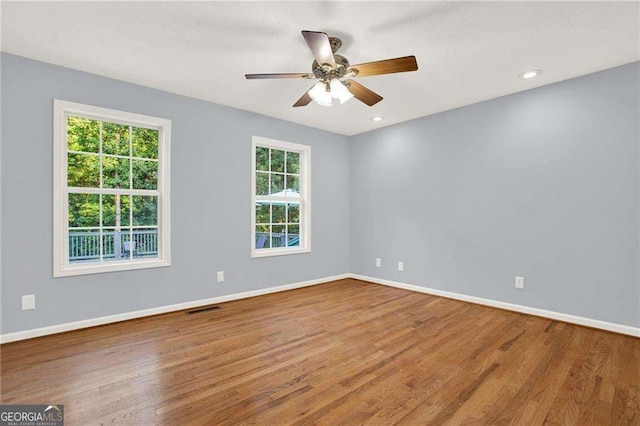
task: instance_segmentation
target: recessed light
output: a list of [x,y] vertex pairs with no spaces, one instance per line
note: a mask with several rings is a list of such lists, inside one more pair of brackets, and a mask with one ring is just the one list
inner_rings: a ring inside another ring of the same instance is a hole
[[518,77],[520,79],[531,79],[536,77],[542,74],[543,71],[540,69],[535,69],[531,70],[525,71],[519,74]]
[[372,116],[372,121],[377,122],[381,121],[383,118],[380,116],[374,116],[373,118]]

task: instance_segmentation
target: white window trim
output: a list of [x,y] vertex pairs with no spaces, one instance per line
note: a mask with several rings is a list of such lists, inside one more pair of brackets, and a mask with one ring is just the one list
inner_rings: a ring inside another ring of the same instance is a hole
[[[171,120],[76,103],[55,99],[53,110],[53,142],[54,146],[53,169],[53,277],[60,277],[170,266],[171,261],[170,178],[170,154]],[[158,152],[158,183],[159,201],[158,218],[159,248],[158,257],[153,259],[131,259],[106,263],[68,264],[68,218],[67,175],[67,119],[69,115],[106,121],[128,125],[159,129]]]
[[[298,144],[271,139],[257,136],[253,136],[252,140],[251,189],[251,258],[257,258],[305,253],[311,253],[311,147],[307,145]],[[300,175],[301,179],[300,198],[300,235],[301,247],[292,247],[260,249],[255,249],[256,233],[256,216],[255,212],[256,198],[256,146],[261,146],[271,148],[292,151],[300,153]]]

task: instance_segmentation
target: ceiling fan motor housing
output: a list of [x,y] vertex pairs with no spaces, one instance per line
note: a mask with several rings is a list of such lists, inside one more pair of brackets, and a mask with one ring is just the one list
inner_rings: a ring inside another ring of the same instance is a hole
[[334,54],[336,64],[336,68],[326,65],[322,66],[318,64],[315,59],[312,64],[312,69],[313,75],[317,78],[322,80],[329,81],[334,78],[341,78],[347,73],[347,69],[351,66],[349,62],[343,55]]

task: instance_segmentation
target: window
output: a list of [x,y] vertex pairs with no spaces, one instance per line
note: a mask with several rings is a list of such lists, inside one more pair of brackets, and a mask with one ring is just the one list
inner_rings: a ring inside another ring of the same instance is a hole
[[258,137],[253,137],[252,218],[252,232],[251,251],[252,257],[259,257],[309,252],[311,247],[310,234],[310,147]]
[[54,100],[54,277],[165,266],[170,265],[170,244],[169,161],[171,124],[170,120],[62,101]]

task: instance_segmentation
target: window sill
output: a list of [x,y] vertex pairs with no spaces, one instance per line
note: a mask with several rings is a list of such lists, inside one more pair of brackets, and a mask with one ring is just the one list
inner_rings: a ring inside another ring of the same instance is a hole
[[79,265],[67,265],[61,268],[55,268],[53,274],[54,278],[61,277],[85,275],[112,272],[133,270],[154,268],[170,266],[170,261],[157,259],[151,260],[142,259],[140,260],[131,260],[123,262],[116,262],[107,264]]
[[296,249],[285,248],[281,249],[278,248],[274,249],[252,249],[251,258],[259,258],[277,256],[290,255],[306,253],[310,253],[312,249],[308,248],[294,248]]

